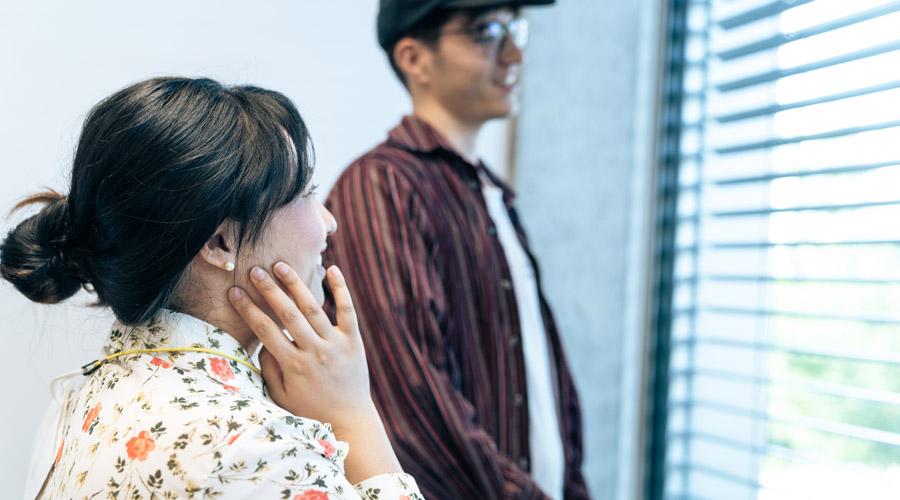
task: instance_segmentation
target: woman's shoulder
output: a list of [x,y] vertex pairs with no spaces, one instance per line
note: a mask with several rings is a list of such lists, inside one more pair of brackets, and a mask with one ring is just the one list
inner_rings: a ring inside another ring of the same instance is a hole
[[229,385],[203,375],[196,370],[180,370],[166,362],[154,364],[156,357],[103,367],[85,380],[68,409],[65,438],[60,445],[54,480],[59,496],[72,496],[96,488],[124,495],[149,497],[154,493],[193,494],[209,488],[219,492],[228,484],[246,482],[250,486],[263,481],[279,481],[298,486],[317,479],[343,477],[343,462],[348,446],[336,440],[328,425],[315,420],[294,416],[279,407],[251,384]]
[[[82,383],[77,400],[81,411],[87,416],[97,405],[109,408],[116,421],[129,422],[143,421],[155,417],[165,418],[174,425],[180,423],[218,427],[224,421],[233,431],[237,425],[286,430],[284,434],[304,436],[314,440],[331,434],[330,427],[318,421],[292,415],[270,399],[260,378],[243,373],[240,368],[213,357],[197,361],[163,359],[145,355],[117,365],[110,364],[103,367]],[[102,411],[95,411],[99,420]],[[221,366],[217,366],[216,361],[221,361]]]

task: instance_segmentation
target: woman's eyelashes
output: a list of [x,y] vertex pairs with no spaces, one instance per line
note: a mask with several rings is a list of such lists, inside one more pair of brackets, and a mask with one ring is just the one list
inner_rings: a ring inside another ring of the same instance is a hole
[[318,184],[314,184],[309,187],[306,190],[302,196],[305,198],[308,197],[316,195],[318,187],[319,187]]

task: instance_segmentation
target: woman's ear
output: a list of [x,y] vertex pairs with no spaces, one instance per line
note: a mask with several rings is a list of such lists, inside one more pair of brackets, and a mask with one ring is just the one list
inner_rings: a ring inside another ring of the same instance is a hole
[[216,268],[224,270],[229,272],[234,271],[235,266],[237,243],[234,237],[233,225],[226,220],[218,227],[216,231],[203,246],[197,256],[198,259]]

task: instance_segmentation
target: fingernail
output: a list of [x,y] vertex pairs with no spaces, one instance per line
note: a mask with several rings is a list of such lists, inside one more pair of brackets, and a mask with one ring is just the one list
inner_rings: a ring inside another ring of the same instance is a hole
[[242,292],[239,288],[235,287],[234,287],[230,289],[230,297],[234,300],[239,300],[242,296]]
[[335,265],[332,265],[330,269],[336,278],[343,278],[343,276],[339,268]]
[[286,276],[288,273],[289,268],[286,264],[282,262],[279,262],[274,265],[274,272],[280,276]]
[[252,269],[251,274],[252,279],[261,280],[264,278],[264,272],[260,267],[256,266]]

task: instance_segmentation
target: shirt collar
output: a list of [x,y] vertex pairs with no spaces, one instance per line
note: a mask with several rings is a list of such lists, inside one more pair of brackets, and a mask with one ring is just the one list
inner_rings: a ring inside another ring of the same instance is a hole
[[479,161],[476,165],[470,162],[449,142],[445,136],[425,120],[413,115],[408,115],[403,117],[402,121],[388,133],[388,143],[395,146],[414,152],[423,153],[430,153],[440,150],[448,152],[476,170],[483,168],[483,164]]
[[402,121],[388,133],[388,142],[411,151],[423,153],[429,153],[441,148],[461,157],[445,137],[432,126],[421,118],[411,115],[403,116]]
[[[212,350],[253,364],[250,357],[237,340],[226,332],[193,316],[164,309],[151,321],[143,325],[131,327],[116,321],[113,325],[105,349],[108,354],[129,350],[192,347]],[[254,371],[241,364],[215,354],[204,352],[180,352],[163,351],[147,354],[160,360],[163,365],[172,364],[186,370],[202,369],[213,378],[232,389],[255,389],[265,393],[262,377]]]
[[406,115],[396,127],[389,132],[387,143],[406,150],[418,153],[428,154],[439,150],[443,150],[459,160],[463,164],[470,168],[470,172],[476,174],[475,178],[481,183],[480,175],[484,175],[503,192],[505,204],[509,205],[513,202],[514,194],[505,182],[488,169],[480,159],[476,165],[470,162],[454,148],[444,135],[423,119],[413,115]]

